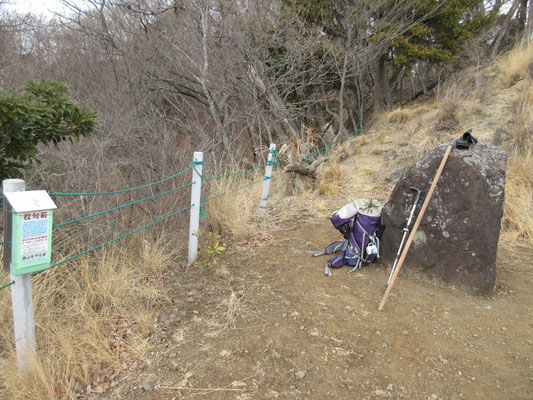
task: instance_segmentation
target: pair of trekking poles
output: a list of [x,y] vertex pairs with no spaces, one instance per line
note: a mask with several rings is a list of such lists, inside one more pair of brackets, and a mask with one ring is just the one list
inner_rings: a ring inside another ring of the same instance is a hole
[[410,226],[418,203],[420,199],[421,195],[423,191],[415,186],[412,186],[408,188],[416,192],[415,199],[412,206],[406,226],[403,229],[403,234],[395,261],[394,262],[389,278],[385,287],[385,290],[389,285],[393,276],[402,252],[405,241],[410,231]]

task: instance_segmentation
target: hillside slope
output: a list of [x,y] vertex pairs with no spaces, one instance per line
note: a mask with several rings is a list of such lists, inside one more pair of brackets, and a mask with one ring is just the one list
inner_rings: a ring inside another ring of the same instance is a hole
[[[320,190],[284,199],[257,228],[258,233],[230,249],[216,264],[189,269],[170,281],[168,295],[173,305],[161,311],[156,324],[157,334],[150,338],[154,350],[100,398],[161,399],[377,399],[381,398],[408,399],[529,399],[533,397],[532,365],[533,327],[530,316],[533,312],[533,262],[531,213],[522,211],[531,209],[531,121],[533,94],[531,79],[523,72],[515,76],[506,59],[493,67],[465,72],[440,90],[436,98],[424,99],[411,106],[382,116],[369,134],[350,139],[333,150],[321,171]],[[339,237],[327,218],[331,212],[357,197],[375,197],[385,202],[394,185],[394,177],[438,144],[455,139],[470,127],[480,142],[503,145],[509,154],[505,218],[499,249],[496,292],[491,298],[479,298],[417,280],[400,277],[383,312],[376,311],[389,273],[379,262],[349,275],[347,269],[337,270],[331,278],[324,277],[323,266],[327,258],[311,258],[305,250],[319,249]]]

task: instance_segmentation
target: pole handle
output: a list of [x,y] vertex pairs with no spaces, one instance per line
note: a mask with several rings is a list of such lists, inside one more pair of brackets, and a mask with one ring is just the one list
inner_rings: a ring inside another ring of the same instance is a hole
[[414,186],[409,187],[410,190],[413,190],[417,192],[414,203],[416,205],[418,202],[423,192],[422,190]]
[[416,187],[412,186],[412,187],[408,188],[417,192],[415,198],[415,202],[414,200],[413,205],[410,213],[409,216],[406,227],[403,229],[408,232],[414,215],[416,208],[417,205],[423,191],[420,189]]

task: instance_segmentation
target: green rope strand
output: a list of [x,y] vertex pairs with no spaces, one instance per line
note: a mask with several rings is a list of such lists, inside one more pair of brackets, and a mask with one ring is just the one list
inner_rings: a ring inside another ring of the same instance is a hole
[[1,287],[0,286],[0,291],[16,283],[14,282],[16,281],[14,281],[10,282],[11,283],[5,285]]
[[[203,179],[202,173],[201,175],[196,168],[196,165],[203,165],[203,160],[201,161],[193,161],[193,163],[192,167],[194,171],[200,178],[200,180],[204,180]],[[194,183],[196,183],[195,181]]]
[[[264,180],[264,178],[260,179],[233,190],[216,195],[209,198],[201,201],[201,209],[204,208],[205,203],[212,200],[216,199],[216,198],[224,196],[229,193],[233,193],[239,190],[241,190],[256,184]],[[205,217],[205,211],[201,210],[201,216],[202,214],[204,219]]]
[[229,193],[233,193],[239,190],[241,190],[256,184],[264,180],[264,178],[262,178],[260,179],[255,181],[238,188],[231,190],[231,191],[220,194],[217,195],[209,198],[201,202],[205,203],[216,198],[223,196]]
[[191,166],[178,173],[164,179],[151,183],[141,186],[132,188],[113,191],[106,192],[84,193],[49,193],[50,196],[88,196],[105,195],[121,193],[138,190],[152,186],[169,180],[181,175],[194,167]]
[[33,273],[32,276],[37,275],[49,269],[55,268],[60,265],[73,260],[84,255],[122,239],[149,227],[157,223],[172,217],[194,206],[193,204],[159,219],[125,234],[92,248],[74,256],[68,258],[62,261],[56,263],[52,265],[46,269],[38,272]]
[[221,197],[227,194],[228,193],[221,193],[223,194],[219,194],[211,197],[205,200],[202,200],[202,203],[206,203],[211,200],[215,199],[219,197]]
[[270,149],[268,152],[269,155],[272,155],[272,159],[265,164],[268,166],[273,166],[275,161],[276,153],[275,149]]
[[[315,151],[301,158],[303,159],[301,160],[308,161],[307,159],[314,156],[319,154],[324,151],[324,153],[328,153],[331,148],[333,145],[341,140],[343,135],[341,135],[336,138],[329,144],[321,147]],[[355,133],[348,136],[354,136],[358,134],[364,134],[361,121],[357,124]]]
[[230,193],[237,192],[235,191],[241,190],[254,185],[262,181],[264,181],[264,178],[260,178],[262,179],[257,180],[234,190],[230,191]]
[[230,173],[214,177],[208,178],[205,179],[204,182],[208,182],[214,180],[231,176],[245,173],[251,171],[261,168],[265,167],[268,164],[264,164],[259,166]]
[[290,180],[291,179],[287,180],[271,193],[267,196],[267,199],[274,196],[277,192],[287,185],[290,181]]
[[[289,195],[290,191],[290,189],[292,188],[288,187],[284,195],[276,201],[275,205],[279,204],[278,203]],[[295,173],[293,172],[292,171],[290,179],[285,183],[287,184],[292,181],[295,180]],[[296,184],[295,182],[295,186],[300,190],[301,190]]]
[[142,199],[135,201],[103,211],[94,214],[79,218],[74,220],[59,224],[54,226],[53,229],[68,225],[77,222],[94,217],[100,215],[108,213],[123,208],[149,200],[178,190],[192,186],[193,183],[189,183],[189,184],[176,188]]

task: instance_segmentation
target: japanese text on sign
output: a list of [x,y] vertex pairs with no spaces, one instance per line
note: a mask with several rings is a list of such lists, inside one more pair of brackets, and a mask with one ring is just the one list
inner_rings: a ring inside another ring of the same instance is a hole
[[23,213],[21,252],[21,263],[25,264],[47,259],[48,253],[48,238],[49,224],[48,211],[39,211],[35,212]]

